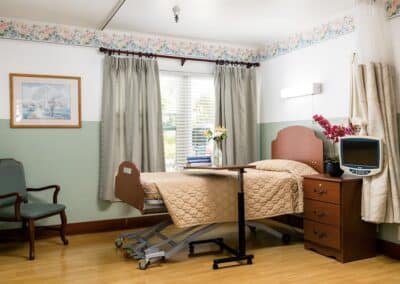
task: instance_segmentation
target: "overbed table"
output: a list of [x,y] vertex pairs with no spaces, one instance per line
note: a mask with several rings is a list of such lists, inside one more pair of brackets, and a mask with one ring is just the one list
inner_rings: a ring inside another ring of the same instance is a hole
[[239,262],[239,264],[243,264],[242,261],[247,260],[246,264],[251,264],[254,257],[254,255],[246,254],[246,240],[245,233],[246,229],[245,216],[244,188],[243,176],[245,169],[250,168],[255,168],[255,165],[228,165],[219,167],[213,166],[187,166],[183,168],[186,169],[214,170],[224,170],[237,171],[238,175],[239,185],[239,190],[237,194],[238,220],[238,249],[234,249],[230,247],[224,243],[222,238],[213,239],[196,241],[189,243],[190,252],[190,256],[194,254],[194,245],[198,244],[209,243],[211,242],[217,244],[222,250],[224,249],[230,252],[234,256],[230,257],[217,259],[214,259],[213,264],[213,269],[218,269],[220,263]]

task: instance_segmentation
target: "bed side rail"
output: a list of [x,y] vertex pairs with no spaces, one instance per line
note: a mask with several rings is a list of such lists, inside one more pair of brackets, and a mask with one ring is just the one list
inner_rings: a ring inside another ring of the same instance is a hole
[[144,204],[144,191],[141,185],[140,178],[140,171],[133,162],[125,161],[120,164],[117,175],[115,181],[115,194],[117,198],[141,211],[143,214]]

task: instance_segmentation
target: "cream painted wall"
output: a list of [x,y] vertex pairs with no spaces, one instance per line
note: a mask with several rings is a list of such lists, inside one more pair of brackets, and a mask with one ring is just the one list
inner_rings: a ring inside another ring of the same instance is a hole
[[[355,39],[354,33],[332,40],[328,40],[322,43],[271,59],[263,62],[261,70],[262,74],[261,108],[260,119],[261,123],[300,120],[307,120],[311,118],[314,113],[320,113],[330,117],[339,117],[346,116],[348,109],[348,102],[350,67]],[[311,84],[314,82],[319,82],[323,84],[323,91],[321,95],[310,96],[286,99],[280,98],[280,91],[285,88],[291,88],[307,84]]]
[[101,56],[96,50],[91,48],[40,43],[2,39],[0,42],[0,119],[9,119],[9,90],[8,73],[27,73],[40,74],[61,75],[82,76],[82,117],[84,121],[98,121],[100,117],[100,111],[102,72]]
[[[10,40],[0,39],[0,119],[9,119],[9,92],[8,73],[24,73],[77,76],[81,76],[82,82],[82,117],[83,121],[100,121],[102,78],[102,59],[104,55],[99,52],[94,48],[51,44],[14,40]],[[212,73],[214,68],[214,64],[188,61],[182,68],[180,61],[164,59],[159,59],[159,68],[163,70],[190,72]]]
[[[350,66],[352,58],[352,54],[355,49],[355,32],[347,35],[286,54],[266,61],[262,63],[261,74],[260,121],[262,123],[287,121],[306,120],[311,118],[312,114],[321,113],[328,117],[346,117],[348,113]],[[280,92],[283,88],[294,87],[311,82],[320,82],[324,85],[322,95],[285,99],[280,98]],[[398,95],[400,92],[400,16],[391,20],[394,57],[394,64],[396,71]],[[398,99],[399,110],[400,112],[400,99]]]

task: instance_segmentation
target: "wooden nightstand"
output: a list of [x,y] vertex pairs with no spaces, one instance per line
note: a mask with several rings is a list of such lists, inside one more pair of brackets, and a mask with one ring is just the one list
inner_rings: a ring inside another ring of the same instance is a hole
[[304,193],[304,232],[305,248],[313,250],[324,255],[334,257],[341,262],[347,262],[372,257],[376,255],[376,226],[371,223],[366,223],[361,220],[361,193],[362,179],[355,177],[348,177],[334,178],[323,174],[315,175],[305,176],[303,181]]

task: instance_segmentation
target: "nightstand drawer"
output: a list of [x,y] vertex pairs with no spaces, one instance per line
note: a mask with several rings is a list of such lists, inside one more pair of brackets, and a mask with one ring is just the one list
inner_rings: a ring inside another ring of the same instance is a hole
[[310,179],[305,178],[303,183],[304,187],[304,197],[310,199],[339,204],[340,204],[340,183],[320,180]]
[[332,226],[323,224],[308,220],[304,220],[304,239],[314,242],[323,246],[328,247],[334,248],[340,250],[341,246],[340,235],[340,229],[336,228]]
[[304,199],[304,218],[322,223],[339,227],[340,225],[340,206],[334,204],[307,199]]

